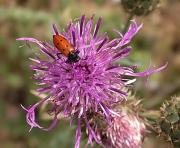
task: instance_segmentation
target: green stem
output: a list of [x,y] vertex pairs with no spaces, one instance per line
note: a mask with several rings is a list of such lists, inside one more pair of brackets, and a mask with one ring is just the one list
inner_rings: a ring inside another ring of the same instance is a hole
[[149,119],[155,120],[159,119],[161,115],[160,112],[161,111],[155,110],[150,110],[147,112],[141,113],[141,117],[142,116],[146,118],[150,118]]
[[132,19],[134,15],[135,14],[131,13],[130,14],[127,21],[125,26],[123,30],[123,34],[126,32],[129,26]]

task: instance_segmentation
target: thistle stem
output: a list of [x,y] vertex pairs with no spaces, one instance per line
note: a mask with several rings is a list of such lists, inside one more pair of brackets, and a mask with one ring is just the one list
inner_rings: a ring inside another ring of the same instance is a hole
[[123,34],[126,32],[130,24],[130,22],[132,19],[134,15],[135,14],[131,13],[130,14],[128,18],[125,26],[123,30]]
[[156,119],[160,118],[161,114],[160,116],[160,111],[156,110],[150,110],[152,111],[145,112],[140,115],[146,118],[147,118],[154,120],[158,120]]

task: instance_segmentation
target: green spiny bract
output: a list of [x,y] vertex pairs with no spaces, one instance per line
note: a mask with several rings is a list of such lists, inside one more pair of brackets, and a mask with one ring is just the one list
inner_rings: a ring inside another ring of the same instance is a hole
[[171,142],[174,146],[175,147],[180,147],[180,97],[173,97],[172,99],[164,103],[160,109],[161,115],[161,116],[158,122],[157,121],[158,126],[158,130],[159,134],[167,140]]

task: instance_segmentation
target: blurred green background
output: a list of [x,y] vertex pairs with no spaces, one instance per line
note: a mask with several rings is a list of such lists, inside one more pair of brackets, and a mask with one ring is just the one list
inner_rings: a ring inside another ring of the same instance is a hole
[[[24,43],[15,41],[19,37],[33,37],[38,39],[47,41],[52,40],[51,24],[56,23],[60,31],[69,21],[84,14],[88,16],[95,14],[97,19],[99,16],[103,16],[103,23],[99,32],[107,31],[110,38],[117,37],[112,29],[123,30],[130,14],[125,12],[119,0],[0,0],[0,148],[69,148],[73,147],[75,127],[69,127],[68,121],[60,121],[57,127],[52,132],[45,132],[38,129],[34,129],[29,133],[29,128],[25,120],[25,114],[19,104],[26,106],[36,102],[37,98],[29,92],[36,87],[31,78],[32,72],[29,68],[30,60],[28,59],[34,55],[33,51],[26,47],[18,48]],[[129,58],[120,62],[127,64],[136,64],[141,66],[140,71],[145,69],[152,65],[157,67],[168,61],[168,68],[160,73],[152,75],[148,78],[138,79],[134,88],[137,98],[143,99],[144,106],[148,109],[157,109],[163,101],[169,98],[180,93],[180,28],[180,1],[176,0],[162,0],[158,5],[157,9],[145,16],[133,16],[138,23],[144,23],[143,27],[133,40],[132,45],[134,49]],[[144,142],[144,148],[171,147],[160,140],[159,140],[152,134]],[[45,124],[40,117],[41,121]]]

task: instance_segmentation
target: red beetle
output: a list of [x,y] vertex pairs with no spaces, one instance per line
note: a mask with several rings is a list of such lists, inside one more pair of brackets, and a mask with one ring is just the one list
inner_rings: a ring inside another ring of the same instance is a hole
[[69,43],[65,37],[61,35],[53,35],[53,42],[55,46],[62,54],[68,58],[67,61],[68,62],[72,63],[77,62],[79,61],[80,57],[78,55],[78,51],[76,51],[71,43]]

